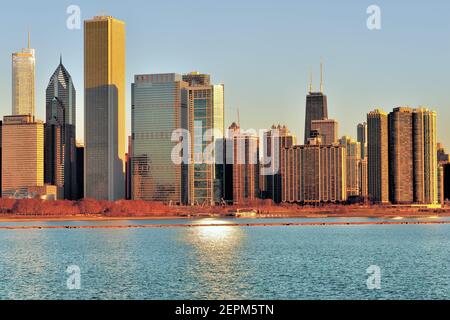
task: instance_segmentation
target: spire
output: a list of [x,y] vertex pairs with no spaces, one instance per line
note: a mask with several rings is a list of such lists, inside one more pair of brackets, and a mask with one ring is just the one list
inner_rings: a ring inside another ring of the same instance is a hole
[[28,44],[27,48],[30,49],[30,32],[28,28]]
[[60,65],[62,65],[62,52],[60,55]]
[[320,68],[320,92],[323,93],[323,59],[321,59]]

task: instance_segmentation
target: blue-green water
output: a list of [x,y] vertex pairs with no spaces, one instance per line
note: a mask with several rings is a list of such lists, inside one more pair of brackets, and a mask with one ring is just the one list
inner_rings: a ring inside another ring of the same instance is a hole
[[[384,225],[281,227],[238,227],[225,226],[139,229],[62,229],[0,230],[0,299],[6,299],[450,299],[450,225]],[[366,283],[368,276],[366,270],[371,264],[381,267],[381,289],[369,290]],[[81,271],[81,289],[68,290],[66,267],[77,264]],[[109,223],[130,225],[131,221],[115,221]],[[229,220],[208,220],[198,222],[225,222]],[[171,221],[158,221],[155,223],[171,223]],[[52,224],[34,222],[33,225]],[[250,222],[268,222],[253,219]]]

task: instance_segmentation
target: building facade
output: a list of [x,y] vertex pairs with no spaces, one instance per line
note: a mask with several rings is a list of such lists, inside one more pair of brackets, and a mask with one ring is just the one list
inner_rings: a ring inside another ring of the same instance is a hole
[[389,146],[388,123],[388,114],[381,110],[377,109],[367,114],[368,146],[368,195],[370,200],[377,203],[389,203]]
[[[187,151],[189,144],[189,137],[182,134],[187,132],[188,124],[187,106],[182,101],[182,89],[189,85],[182,80],[182,76],[178,74],[150,74],[148,75],[136,75],[132,85],[131,144],[131,198],[135,200],[144,200],[183,204],[188,203],[187,184],[188,153],[176,155],[176,160],[172,156],[173,150],[184,140],[183,145]],[[184,157],[178,162],[178,156]],[[178,135],[174,132],[181,130]]]
[[125,169],[125,23],[121,21],[108,16],[98,16],[84,22],[84,67],[85,91],[85,197],[104,200],[112,200],[123,199],[125,195],[124,173]]
[[5,197],[15,197],[15,194],[31,187],[44,187],[44,126],[43,122],[37,121],[30,115],[18,115],[16,116],[5,116],[2,128],[2,195]]
[[264,133],[264,149],[263,160],[261,166],[261,172],[262,187],[260,184],[260,188],[264,198],[271,199],[276,203],[280,203],[282,200],[282,179],[281,174],[282,154],[282,150],[293,146],[296,142],[296,137],[289,130],[286,126],[277,125],[277,126],[273,125],[270,130],[269,130]]
[[[327,145],[331,145],[337,143],[338,143],[338,123],[336,120],[330,119],[326,119],[324,120],[313,120],[311,123],[311,131],[314,132],[314,131],[318,133],[321,138],[322,142],[322,144]],[[311,134],[310,137],[312,137]]]
[[72,200],[78,199],[76,147],[76,92],[70,75],[62,63],[62,58],[58,67],[51,77],[46,92],[46,117],[45,130],[44,179],[46,184],[54,185],[58,187],[60,194],[60,198]]
[[220,152],[219,141],[223,141],[224,135],[224,85],[210,85],[210,76],[196,72],[192,72],[183,76],[183,80],[190,85],[183,89],[183,104],[187,106],[188,114],[188,129],[190,133],[190,163],[188,169],[188,202],[192,205],[213,205],[219,202],[223,193],[223,182],[222,171],[223,161],[216,161],[216,151]]
[[311,89],[307,96],[306,101],[305,127],[304,139],[304,143],[307,144],[309,138],[311,138],[311,134],[312,126],[311,128],[312,121],[317,120],[323,120],[328,119],[327,96],[320,92],[311,92]]
[[346,149],[346,175],[347,189],[347,197],[360,197],[360,174],[361,166],[360,168],[361,158],[361,147],[360,143],[347,136],[343,136],[339,141],[340,145]]
[[226,139],[226,146],[225,157],[226,171],[232,171],[225,173],[226,179],[226,186],[231,189],[227,192],[226,200],[236,205],[244,205],[250,201],[258,199],[260,194],[259,185],[259,164],[259,139],[256,134],[241,131],[239,125],[234,123],[229,127],[228,136]]
[[28,38],[28,47],[21,50],[21,52],[12,53],[12,115],[28,115],[35,116],[35,50],[30,47],[30,41]]
[[436,113],[425,108],[412,109],[412,108],[400,107],[402,108],[395,108],[389,115],[389,137],[390,193],[390,199],[393,204],[438,204],[438,170],[436,128]]
[[331,203],[337,203],[347,201],[346,162],[346,149],[338,145],[328,145],[312,144],[310,139],[310,144],[301,146],[293,146],[283,150],[282,178],[283,190],[283,194],[282,198],[283,202],[310,204]]

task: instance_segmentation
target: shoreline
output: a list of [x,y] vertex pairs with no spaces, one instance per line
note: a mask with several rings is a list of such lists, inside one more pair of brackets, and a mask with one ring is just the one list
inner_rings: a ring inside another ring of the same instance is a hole
[[350,226],[373,225],[445,225],[450,224],[450,221],[374,221],[348,222],[337,222],[294,222],[278,223],[274,222],[266,223],[241,223],[219,224],[215,223],[211,224],[159,224],[137,225],[124,225],[110,226],[106,225],[90,226],[40,226],[36,225],[28,226],[0,226],[0,230],[19,230],[42,229],[146,229],[169,228],[187,228],[210,227],[290,227],[323,226]]
[[406,219],[410,218],[415,219],[437,219],[450,217],[450,212],[439,213],[431,212],[391,212],[376,214],[369,212],[364,213],[365,212],[330,213],[321,212],[295,213],[283,213],[279,212],[259,214],[255,216],[248,216],[236,217],[219,214],[177,215],[154,215],[132,216],[122,215],[124,216],[86,215],[62,215],[58,216],[32,215],[0,215],[0,223],[15,222],[52,222],[65,221],[76,222],[87,221],[100,222],[128,220],[132,221],[153,220],[179,220],[184,219],[188,220],[201,219],[232,219],[236,220],[243,219],[297,219],[332,218],[346,219],[351,218],[393,219],[398,218]]

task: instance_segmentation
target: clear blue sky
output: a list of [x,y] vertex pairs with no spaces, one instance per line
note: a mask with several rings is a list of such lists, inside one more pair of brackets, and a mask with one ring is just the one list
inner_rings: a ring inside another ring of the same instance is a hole
[[[275,123],[287,124],[301,141],[303,134],[305,100],[310,66],[314,67],[317,89],[320,57],[325,61],[325,90],[329,100],[329,114],[340,122],[340,135],[356,136],[356,124],[364,120],[367,112],[378,106],[388,111],[400,105],[428,106],[438,112],[438,139],[450,148],[450,2],[446,0],[419,1],[411,0],[340,0],[290,1],[244,0],[197,0],[193,1],[113,0],[96,1],[72,0],[42,0],[38,1],[14,1],[2,2],[0,12],[0,26],[2,35],[0,43],[0,114],[5,115],[11,113],[11,53],[25,47],[27,27],[32,31],[32,43],[37,55],[36,100],[37,117],[44,119],[45,90],[49,77],[57,66],[60,52],[74,80],[77,91],[78,138],[83,139],[83,31],[66,29],[67,7],[72,4],[80,5],[83,20],[103,12],[125,21],[127,26],[127,128],[130,129],[130,86],[134,74],[173,72],[182,73],[194,70],[211,74],[214,82],[226,84],[226,126],[236,119],[236,108],[240,110],[241,126],[247,128],[266,128]],[[366,28],[366,8],[374,3],[381,7],[382,30],[371,31]]]

